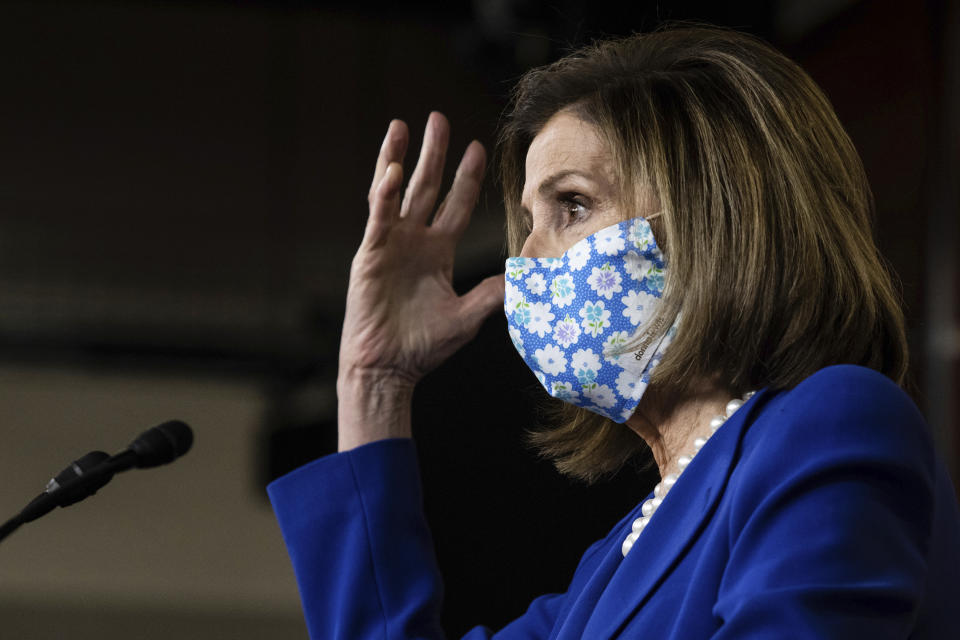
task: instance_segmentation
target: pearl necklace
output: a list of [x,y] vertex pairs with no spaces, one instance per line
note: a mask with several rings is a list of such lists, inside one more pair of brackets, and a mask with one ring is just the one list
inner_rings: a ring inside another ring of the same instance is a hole
[[632,531],[625,539],[622,545],[622,555],[626,556],[646,526],[682,473],[690,463],[695,455],[700,451],[707,441],[720,427],[730,417],[748,400],[753,396],[755,392],[749,392],[741,399],[734,399],[728,402],[725,408],[725,415],[714,416],[709,423],[710,433],[706,438],[700,437],[694,441],[694,451],[687,455],[682,455],[677,459],[676,464],[678,470],[676,474],[667,474],[654,489],[654,497],[644,502],[641,508],[642,515],[633,522]]

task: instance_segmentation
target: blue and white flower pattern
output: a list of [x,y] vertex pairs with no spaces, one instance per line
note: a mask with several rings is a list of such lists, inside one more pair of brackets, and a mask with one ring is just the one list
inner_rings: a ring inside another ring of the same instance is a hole
[[594,243],[597,253],[609,256],[613,256],[617,255],[623,251],[625,247],[624,230],[621,225],[615,225],[598,231],[594,236]]
[[551,284],[552,299],[558,308],[562,308],[571,304],[575,297],[575,293],[573,277],[569,274],[562,274],[554,278]]
[[596,385],[596,380],[598,372],[601,368],[600,357],[589,349],[579,349],[573,355],[571,359],[571,365],[576,376],[579,382],[583,388],[591,388]]
[[534,302],[529,304],[530,315],[529,320],[525,323],[525,327],[531,332],[543,338],[545,334],[552,332],[552,322],[556,316],[551,311],[551,303],[546,303]]
[[605,361],[619,368],[624,369],[633,370],[636,361],[633,351],[626,350],[626,346],[629,341],[633,332],[629,333],[626,331],[615,331],[606,337],[603,347],[603,356]]
[[514,309],[518,308],[518,304],[525,302],[525,300],[522,292],[518,287],[508,280],[505,284],[505,308]]
[[554,326],[553,339],[564,348],[566,348],[576,343],[579,339],[581,332],[579,324],[568,315],[564,319],[558,322]]
[[577,271],[583,268],[591,256],[592,252],[589,238],[585,238],[577,243],[570,249],[561,260],[565,260],[571,271]]
[[587,301],[579,312],[580,317],[583,319],[581,323],[585,331],[596,338],[606,328],[610,326],[610,311],[605,309],[603,300],[594,302]]
[[541,372],[537,370],[534,370],[534,374],[540,384],[546,388],[547,384],[548,384],[546,376]]
[[630,225],[627,237],[628,243],[632,246],[642,251],[648,250],[651,246],[655,246],[655,242],[652,231],[649,224],[646,220],[641,221],[638,217]]
[[579,401],[579,393],[570,382],[566,382],[554,381],[550,394],[559,399],[575,404]]
[[621,299],[623,306],[622,314],[635,326],[649,318],[660,297],[661,296],[648,293],[642,290],[638,291],[632,289]]
[[639,281],[653,268],[653,264],[635,251],[632,250],[627,252],[624,258],[625,262],[625,270],[627,274],[631,279]]
[[646,275],[646,282],[648,287],[653,291],[662,293],[665,285],[665,278],[663,269],[654,267],[649,270]]
[[621,282],[622,278],[619,272],[607,262],[601,267],[593,267],[590,275],[587,280],[588,283],[597,295],[610,300],[614,294],[622,291]]
[[630,337],[630,333],[621,330],[611,332],[607,337],[604,343],[604,357],[612,362],[617,362],[619,358],[617,351],[621,350],[628,341]]
[[513,344],[550,395],[621,422],[630,418],[649,381],[650,373],[662,357],[676,330],[676,323],[663,335],[652,335],[646,347],[637,353],[621,353],[653,316],[663,294],[666,264],[645,218],[636,218],[601,230],[575,244],[560,258],[508,258],[506,265],[506,287],[504,305]]
[[516,258],[508,258],[506,264],[506,271],[507,275],[514,279],[519,279],[527,273],[528,273],[533,266],[528,259],[520,257]]
[[631,375],[629,371],[624,370],[618,375],[616,382],[616,391],[622,396],[632,398],[637,393],[638,381],[635,376]]
[[535,272],[526,279],[526,287],[529,292],[535,295],[541,295],[546,289],[547,285],[544,277],[540,272]]
[[567,366],[567,360],[563,351],[554,345],[549,344],[544,347],[536,350],[534,354],[538,364],[543,372],[552,376],[556,376],[566,370]]
[[523,358],[526,356],[526,352],[524,348],[524,343],[521,332],[515,327],[509,327],[509,334],[514,346]]
[[519,302],[513,311],[513,320],[521,326],[526,327],[528,326],[531,320],[531,316],[530,305],[525,302]]
[[584,389],[584,396],[588,399],[595,405],[601,409],[608,410],[614,407],[617,402],[617,397],[611,388],[606,385],[594,385],[589,388]]

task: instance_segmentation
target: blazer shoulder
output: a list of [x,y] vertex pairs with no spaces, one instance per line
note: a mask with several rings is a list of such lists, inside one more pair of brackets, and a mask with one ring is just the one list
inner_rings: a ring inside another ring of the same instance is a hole
[[751,452],[778,453],[781,460],[790,459],[799,462],[803,457],[836,456],[887,461],[928,469],[933,467],[934,449],[931,435],[922,415],[908,395],[890,379],[876,371],[856,365],[836,365],[819,370],[792,389],[770,394],[767,401],[755,415],[744,437],[744,455]]
[[719,509],[719,551],[728,550],[714,612],[723,619],[722,637],[907,637],[929,586],[929,565],[941,561],[931,554],[936,509],[935,458],[926,425],[912,401],[897,385],[875,371],[849,365],[823,368],[790,390],[761,393],[745,419],[740,448]]
[[841,364],[826,367],[814,373],[797,385],[793,390],[802,393],[818,393],[829,394],[838,392],[868,394],[897,393],[909,401],[908,397],[896,383],[878,371],[863,366],[848,364]]

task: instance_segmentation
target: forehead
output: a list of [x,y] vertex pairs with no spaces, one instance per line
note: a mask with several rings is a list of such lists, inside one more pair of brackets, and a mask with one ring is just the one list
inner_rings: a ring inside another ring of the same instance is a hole
[[609,179],[612,173],[612,157],[609,149],[595,126],[567,112],[561,111],[553,116],[544,126],[532,142],[527,152],[525,168],[526,177],[524,190],[525,194],[536,189],[541,182],[560,172],[574,171],[590,175],[596,179]]

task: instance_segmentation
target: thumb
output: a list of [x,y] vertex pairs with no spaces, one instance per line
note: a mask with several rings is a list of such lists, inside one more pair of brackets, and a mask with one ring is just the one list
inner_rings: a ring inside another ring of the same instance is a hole
[[504,274],[502,273],[484,279],[472,289],[461,297],[461,303],[460,318],[462,323],[472,331],[478,328],[481,323],[498,307],[502,307],[504,298],[505,282]]

